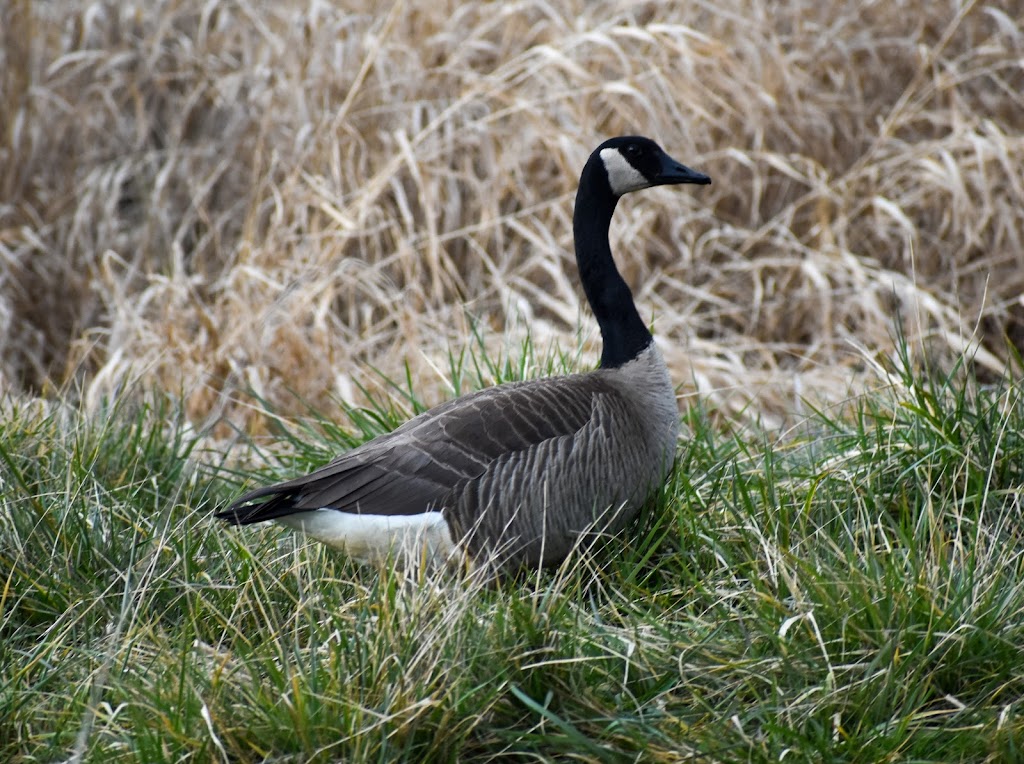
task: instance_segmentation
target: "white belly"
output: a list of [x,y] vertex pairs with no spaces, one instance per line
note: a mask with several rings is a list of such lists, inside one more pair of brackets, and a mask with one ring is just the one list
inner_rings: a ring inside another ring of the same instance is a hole
[[323,508],[278,518],[277,522],[306,534],[325,544],[342,549],[349,555],[363,560],[376,561],[409,556],[418,560],[424,553],[429,561],[446,561],[455,548],[447,522],[441,513],[434,511],[411,515],[395,515],[355,514],[328,508]]

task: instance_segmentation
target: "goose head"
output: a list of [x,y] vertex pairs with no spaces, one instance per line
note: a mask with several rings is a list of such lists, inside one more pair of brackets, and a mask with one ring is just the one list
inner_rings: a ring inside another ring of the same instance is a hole
[[659,185],[689,184],[710,184],[712,180],[708,176],[689,168],[673,159],[653,140],[639,136],[622,136],[605,141],[595,152],[604,168],[610,190],[616,198],[627,193]]

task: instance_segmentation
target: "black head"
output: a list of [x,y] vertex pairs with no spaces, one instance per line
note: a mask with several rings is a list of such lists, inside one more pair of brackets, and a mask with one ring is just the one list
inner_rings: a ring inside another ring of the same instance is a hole
[[594,155],[603,164],[611,191],[617,196],[653,186],[690,183],[695,184],[711,184],[710,178],[683,165],[670,157],[653,140],[639,136],[622,136],[605,141],[595,150]]

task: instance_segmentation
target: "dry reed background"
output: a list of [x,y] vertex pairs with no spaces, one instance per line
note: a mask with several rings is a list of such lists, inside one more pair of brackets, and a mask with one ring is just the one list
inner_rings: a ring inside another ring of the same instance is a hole
[[444,397],[445,352],[465,345],[470,315],[481,319],[496,345],[532,331],[535,342],[572,347],[581,320],[594,359],[597,337],[575,281],[570,222],[576,178],[589,150],[607,135],[649,133],[679,159],[714,176],[710,188],[658,190],[622,204],[612,231],[618,258],[685,391],[699,389],[712,407],[781,421],[799,408],[799,396],[831,401],[874,381],[870,360],[890,350],[898,312],[914,342],[947,358],[968,347],[986,372],[1001,373],[1009,350],[1024,343],[1024,7],[1019,3],[716,0],[712,2],[400,2],[380,10],[376,3],[179,1],[136,4],[10,0],[0,17],[0,388],[16,394],[40,394],[65,385],[93,401],[114,391],[156,386],[184,391],[195,421],[223,414],[255,433],[263,426],[245,391],[253,390],[286,412],[299,410],[293,393],[322,408],[374,380],[367,364],[393,374],[408,360],[419,390],[430,403]]

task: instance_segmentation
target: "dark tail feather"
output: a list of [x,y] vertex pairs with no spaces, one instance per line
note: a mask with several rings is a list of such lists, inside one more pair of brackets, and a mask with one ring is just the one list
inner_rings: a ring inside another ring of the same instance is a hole
[[295,492],[276,493],[272,489],[262,488],[245,495],[229,506],[216,512],[214,516],[218,519],[234,525],[245,525],[272,520],[301,511],[295,508]]

